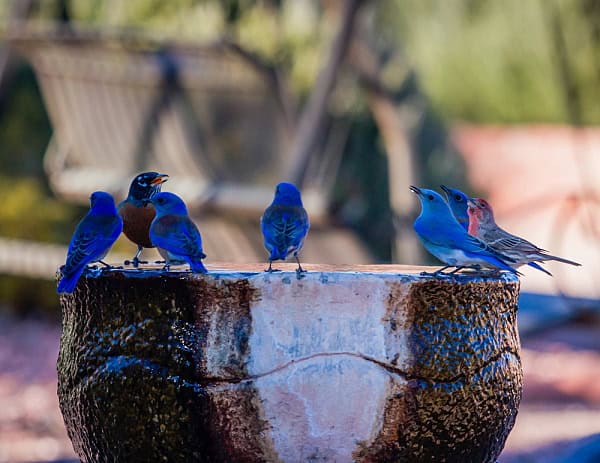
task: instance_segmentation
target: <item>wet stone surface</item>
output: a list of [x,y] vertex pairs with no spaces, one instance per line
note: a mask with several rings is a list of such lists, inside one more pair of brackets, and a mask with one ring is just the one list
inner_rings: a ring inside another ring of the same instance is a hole
[[507,275],[500,279],[465,276],[436,280],[400,266],[362,267],[357,271],[309,266],[309,273],[299,280],[293,271],[264,274],[257,269],[213,270],[207,275],[152,270],[92,272],[82,278],[74,295],[62,296],[63,328],[58,364],[60,408],[76,452],[83,462],[295,462],[299,461],[362,462],[495,462],[513,425],[521,397],[522,377],[516,321],[518,281]]

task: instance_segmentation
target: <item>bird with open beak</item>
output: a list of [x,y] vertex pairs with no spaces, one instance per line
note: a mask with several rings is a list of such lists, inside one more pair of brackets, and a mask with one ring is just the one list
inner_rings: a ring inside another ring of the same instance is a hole
[[150,200],[161,191],[162,184],[168,180],[169,176],[165,174],[161,174],[157,172],[144,172],[136,176],[131,183],[127,198],[118,205],[118,212],[123,220],[123,232],[128,239],[137,245],[138,249],[135,255],[131,261],[125,261],[126,266],[131,263],[134,267],[138,267],[140,263],[148,263],[138,259],[144,248],[150,248],[154,247],[150,238],[149,232],[150,226],[155,216],[155,209]]
[[508,257],[493,250],[482,241],[475,237],[469,235],[466,231],[458,222],[444,199],[435,191],[411,186],[410,190],[418,196],[421,204],[421,212],[415,221],[413,227],[424,247],[433,255],[447,265],[436,271],[434,275],[443,274],[443,270],[452,267],[457,267],[451,274],[467,267],[482,267],[495,270],[505,270],[514,274],[519,273],[511,267],[512,260]]

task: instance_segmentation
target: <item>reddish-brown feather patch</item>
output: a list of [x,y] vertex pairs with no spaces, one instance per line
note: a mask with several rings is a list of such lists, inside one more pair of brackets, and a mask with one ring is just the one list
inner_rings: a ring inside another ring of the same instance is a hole
[[469,220],[468,233],[473,236],[479,237],[480,221],[479,213],[479,209],[469,206],[467,212],[468,212]]
[[150,204],[144,207],[136,207],[135,205],[125,202],[119,209],[119,213],[123,220],[123,232],[127,238],[136,244],[148,248],[153,247],[149,234],[149,228],[155,216],[155,208]]

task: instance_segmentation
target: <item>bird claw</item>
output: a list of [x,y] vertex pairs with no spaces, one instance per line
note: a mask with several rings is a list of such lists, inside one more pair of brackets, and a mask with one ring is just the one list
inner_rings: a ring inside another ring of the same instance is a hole
[[281,270],[279,269],[268,268],[263,271],[269,273],[277,272],[281,272]]
[[427,276],[437,278],[444,278],[450,276],[448,273],[442,272],[428,272],[422,271],[424,272],[420,272],[420,276]]
[[300,267],[297,269],[296,270],[296,278],[299,280],[305,277],[306,270],[305,270]]
[[126,260],[122,263],[126,266],[132,265],[134,268],[138,268],[140,264],[147,264],[150,262],[139,260],[136,255],[132,260]]

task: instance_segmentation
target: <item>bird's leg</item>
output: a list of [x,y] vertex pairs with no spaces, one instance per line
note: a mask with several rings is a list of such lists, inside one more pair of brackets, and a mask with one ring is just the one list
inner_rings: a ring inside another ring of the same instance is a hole
[[139,257],[143,250],[142,246],[138,245],[138,247],[137,251],[135,255],[131,261],[129,260],[124,261],[124,265],[131,265],[135,268],[136,268],[141,264],[146,264],[149,262],[139,260]]
[[133,266],[137,268],[139,265],[140,264],[146,264],[149,262],[145,261],[141,261],[139,258],[143,250],[143,247],[139,245],[138,244],[138,249],[132,261]]
[[168,272],[170,269],[170,263],[167,261],[165,261],[165,265],[164,265],[162,270],[164,270]]
[[275,269],[272,269],[272,259],[269,259],[269,265],[268,269],[266,269],[263,271],[270,273],[274,272],[275,271],[279,271]]
[[300,258],[296,255],[295,257],[296,261],[298,264],[298,268],[296,270],[297,273],[302,273],[306,272],[306,270],[302,268],[299,259]]
[[445,275],[445,273],[443,271],[453,266],[450,265],[447,265],[439,269],[434,272],[421,272],[420,275],[423,276],[432,276],[436,277],[440,275]]
[[306,270],[302,268],[300,263],[299,258],[297,255],[295,255],[296,261],[298,264],[298,268],[296,269],[297,279],[300,279],[304,277],[303,273],[307,272],[306,271]]
[[478,264],[472,264],[464,267],[470,271],[466,272],[462,272],[465,274],[472,275],[477,275],[482,273],[482,267]]
[[124,267],[122,266],[115,266],[108,264],[105,262],[101,260],[100,259],[99,263],[103,265],[103,267],[101,270],[117,269],[121,269]]
[[454,270],[448,273],[448,275],[453,275],[460,271],[461,270],[465,268],[465,266],[457,266]]

